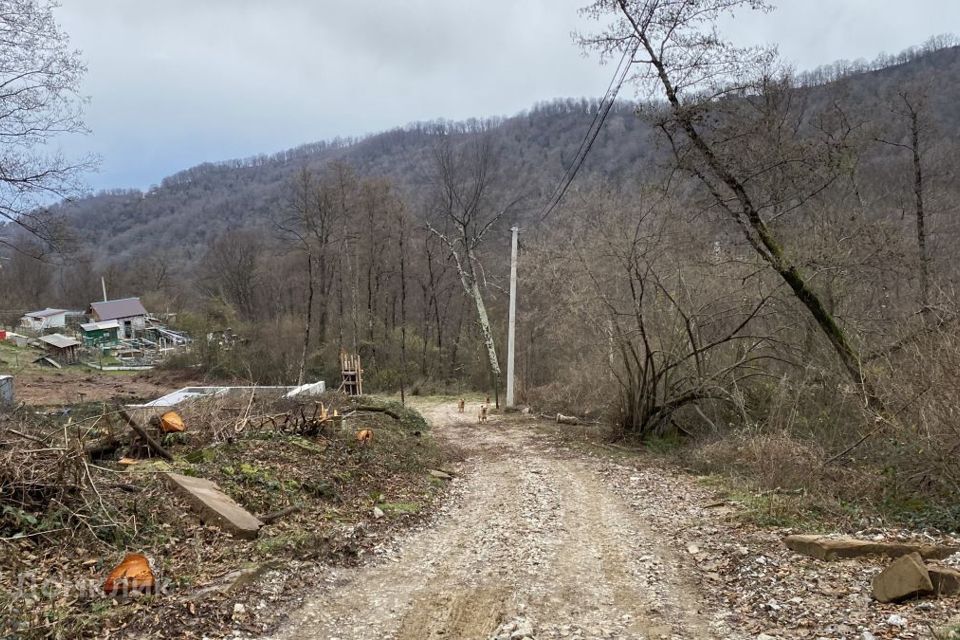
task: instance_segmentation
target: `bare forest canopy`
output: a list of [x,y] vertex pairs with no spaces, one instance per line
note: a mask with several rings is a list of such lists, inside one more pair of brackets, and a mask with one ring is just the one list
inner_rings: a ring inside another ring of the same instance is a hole
[[[117,261],[128,265],[161,248],[166,255],[174,254],[182,265],[192,268],[212,241],[228,230],[247,228],[269,231],[269,220],[285,205],[290,179],[304,166],[319,170],[331,161],[348,164],[361,175],[387,178],[415,202],[429,182],[431,173],[431,150],[437,138],[448,132],[466,139],[485,136],[494,140],[505,173],[522,173],[530,199],[521,221],[534,216],[572,160],[598,105],[594,99],[560,99],[539,104],[515,117],[417,123],[360,139],[348,138],[310,144],[273,154],[199,165],[165,178],[149,190],[128,189],[108,190],[53,207],[51,212],[68,218],[82,259],[92,260],[101,268]],[[884,114],[884,98],[906,82],[927,78],[932,87],[928,116],[946,136],[960,129],[960,112],[955,107],[960,96],[960,82],[956,82],[960,56],[950,37],[943,36],[895,55],[882,55],[873,61],[842,61],[797,74],[796,82],[812,95],[815,103],[840,97],[844,105],[875,122],[890,120],[893,114]],[[620,101],[613,109],[582,170],[605,182],[628,188],[650,179],[650,165],[664,156],[648,123],[636,116],[637,103]]]

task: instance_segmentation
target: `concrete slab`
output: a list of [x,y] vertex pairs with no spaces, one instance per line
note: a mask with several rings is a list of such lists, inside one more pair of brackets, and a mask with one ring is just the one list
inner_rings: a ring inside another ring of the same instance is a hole
[[205,523],[213,524],[236,537],[247,539],[255,539],[264,523],[248,512],[219,489],[216,484],[208,480],[169,472],[164,474],[172,487],[184,497]]
[[916,552],[925,559],[944,559],[960,551],[958,548],[939,545],[912,543],[878,542],[845,537],[831,537],[815,535],[791,535],[784,539],[785,545],[793,551],[825,561],[868,556],[885,556],[891,558],[896,558]]

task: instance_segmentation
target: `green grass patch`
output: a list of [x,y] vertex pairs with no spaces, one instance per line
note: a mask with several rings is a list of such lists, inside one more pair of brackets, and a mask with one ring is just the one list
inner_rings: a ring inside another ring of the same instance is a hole
[[395,503],[383,503],[378,506],[387,514],[414,514],[419,513],[421,508],[419,504],[408,502],[397,502]]

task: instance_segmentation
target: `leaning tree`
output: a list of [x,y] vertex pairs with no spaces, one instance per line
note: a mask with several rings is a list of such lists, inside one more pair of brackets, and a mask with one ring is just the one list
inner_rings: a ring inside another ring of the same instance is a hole
[[836,178],[836,153],[842,153],[843,135],[827,135],[825,144],[818,147],[800,139],[799,120],[789,113],[792,96],[789,74],[778,67],[774,49],[737,47],[722,38],[717,27],[720,18],[738,9],[769,10],[771,5],[762,0],[598,0],[584,9],[584,14],[607,23],[599,33],[580,37],[582,45],[607,57],[630,55],[634,80],[658,101],[651,110],[652,118],[672,148],[677,167],[689,173],[704,186],[713,207],[735,225],[755,253],[780,277],[829,341],[848,376],[863,390],[866,404],[877,403],[864,379],[860,355],[813,285],[803,266],[777,231],[776,220],[826,188]]

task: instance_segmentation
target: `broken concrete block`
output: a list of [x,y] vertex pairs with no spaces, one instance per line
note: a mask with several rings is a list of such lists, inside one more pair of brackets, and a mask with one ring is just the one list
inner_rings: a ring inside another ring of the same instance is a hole
[[872,585],[874,598],[882,603],[896,602],[916,595],[932,593],[933,587],[930,576],[921,556],[917,553],[910,553],[899,558],[873,579]]
[[942,559],[959,552],[960,548],[929,544],[869,541],[846,537],[835,538],[817,535],[791,535],[784,539],[785,545],[793,551],[826,561],[875,555],[897,558],[910,553],[918,553],[925,559]]
[[932,565],[927,567],[933,587],[934,593],[939,596],[951,596],[960,595],[960,570],[951,567],[935,565]]
[[248,539],[256,538],[260,529],[264,524],[221,491],[216,484],[208,480],[171,473],[164,474],[173,487],[186,499],[204,522],[213,524],[237,537]]

